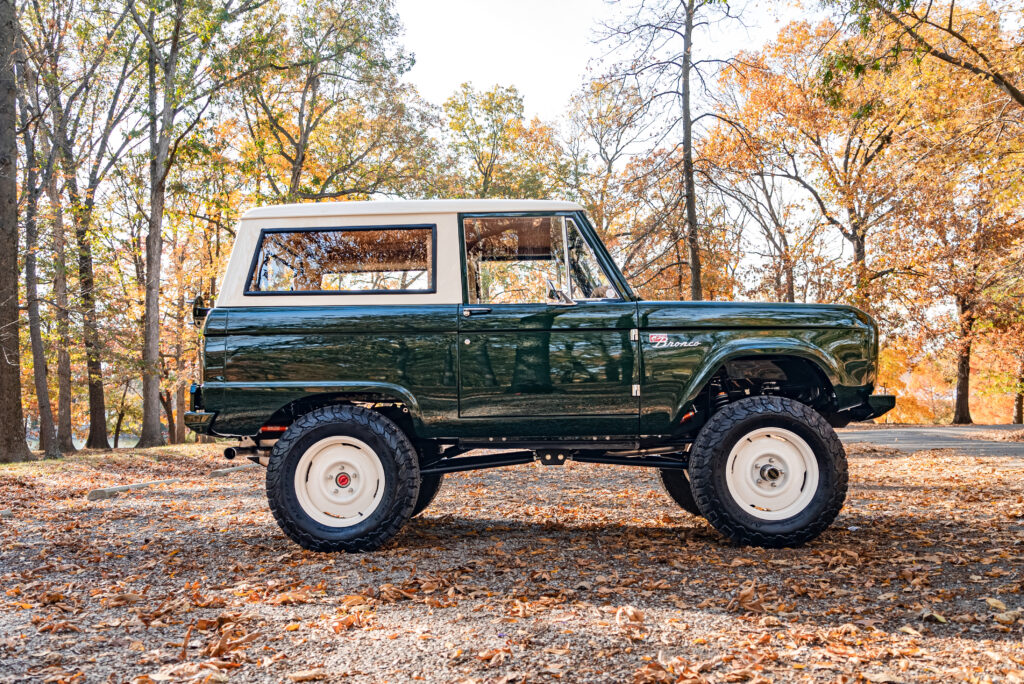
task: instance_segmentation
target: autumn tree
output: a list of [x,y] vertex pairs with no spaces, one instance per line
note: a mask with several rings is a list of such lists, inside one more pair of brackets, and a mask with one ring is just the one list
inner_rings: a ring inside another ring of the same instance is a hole
[[801,22],[785,27],[776,41],[757,54],[744,55],[726,76],[722,115],[733,123],[734,134],[741,136],[749,153],[766,172],[801,188],[824,222],[842,236],[852,251],[850,299],[862,307],[870,306],[875,299],[868,296],[870,285],[884,273],[869,264],[868,244],[872,234],[896,213],[908,178],[923,160],[906,157],[892,149],[908,129],[915,95],[898,87],[901,80],[880,71],[858,79],[833,69],[826,46],[836,39],[837,27],[829,22],[813,25]]
[[541,148],[554,143],[552,131],[539,122],[526,123],[522,97],[514,87],[495,86],[487,91],[477,91],[470,83],[464,83],[443,105],[447,138],[451,156],[450,173],[439,178],[441,194],[482,198],[495,197],[542,198],[547,192]]
[[[145,245],[146,263],[145,313],[143,353],[143,422],[139,442],[140,447],[159,445],[164,442],[160,419],[160,294],[163,238],[162,234],[168,179],[182,145],[210,108],[216,95],[228,84],[242,77],[234,68],[233,49],[240,44],[253,51],[268,38],[259,25],[245,25],[244,20],[267,0],[250,0],[236,4],[231,0],[221,0],[209,6],[189,4],[186,0],[154,1],[146,4],[137,0],[127,0],[132,19],[146,47],[145,70],[146,95],[145,114],[149,150],[148,205],[149,223]],[[262,68],[258,60],[249,64],[250,69]]]
[[[19,122],[25,160],[21,201],[25,243],[24,275],[33,377],[39,421],[39,445],[46,458],[55,458],[60,456],[55,423],[50,397],[47,360],[44,348],[41,314],[39,271],[39,206],[56,168],[54,149],[44,141],[41,126],[40,90],[37,75],[27,59],[24,42],[20,36],[16,42],[15,67],[18,90]],[[37,141],[42,143],[37,149]]]
[[629,212],[625,189],[627,178],[624,169],[634,155],[643,151],[652,138],[654,125],[647,113],[647,108],[638,87],[617,80],[601,78],[590,81],[570,99],[566,126],[561,136],[566,165],[561,181],[567,195],[576,198],[582,203],[602,238],[614,248],[618,222]]
[[1019,30],[1020,4],[1013,0],[992,0],[974,3],[934,2],[927,0],[827,0],[826,5],[840,7],[871,42],[873,50],[855,51],[846,48],[838,52],[842,65],[855,72],[860,72],[880,62],[884,63],[899,60],[908,53],[929,58],[967,75],[983,79],[1002,92],[1017,107],[1024,108],[1024,79],[1021,68],[1024,63],[1024,39]]
[[[627,203],[632,207],[619,232],[619,248],[623,271],[644,298],[687,300],[692,292],[689,243],[687,237],[686,185],[681,177],[683,165],[664,158],[673,153],[668,150],[660,150],[636,160],[627,168]],[[697,253],[702,262],[702,289],[711,299],[732,300],[739,292],[738,270],[741,254],[742,220],[711,185],[703,185],[695,198],[698,223],[702,228],[696,244]]]
[[[86,447],[108,448],[98,296],[95,285],[92,249],[96,203],[106,177],[138,138],[132,130],[124,128],[133,114],[140,88],[135,78],[139,65],[138,42],[126,31],[127,11],[124,7],[102,12],[89,0],[63,2],[38,2],[28,5],[21,25],[28,57],[38,75],[46,100],[39,110],[46,113],[47,144],[53,147],[61,174],[47,190],[52,203],[66,202],[75,234],[74,262],[77,268],[78,298],[77,309],[81,311],[88,380],[89,430]],[[70,383],[67,366],[59,364],[60,383]],[[57,241],[63,250],[63,235]]]
[[[307,0],[298,4],[293,14],[282,15],[277,4],[261,9],[257,21],[269,25],[270,44],[242,54],[251,73],[238,83],[236,101],[247,138],[243,151],[267,196],[277,202],[368,197],[376,192],[408,193],[422,186],[426,159],[432,147],[427,131],[432,119],[413,88],[400,80],[413,63],[396,42],[401,27],[390,0]],[[265,61],[271,68],[259,68]]]
[[645,104],[658,109],[665,122],[665,134],[679,154],[664,155],[663,160],[681,165],[680,175],[683,185],[683,208],[685,219],[686,262],[689,270],[690,300],[704,299],[699,232],[695,162],[695,147],[697,136],[705,120],[713,120],[716,115],[710,108],[695,114],[699,102],[694,92],[706,91],[708,83],[729,61],[714,57],[702,57],[698,42],[712,25],[722,26],[735,20],[730,4],[718,0],[658,0],[654,2],[641,2],[626,14],[627,18],[620,25],[609,27],[604,38],[616,51],[629,53],[629,57],[614,70],[614,77],[626,83],[635,82],[641,85]]

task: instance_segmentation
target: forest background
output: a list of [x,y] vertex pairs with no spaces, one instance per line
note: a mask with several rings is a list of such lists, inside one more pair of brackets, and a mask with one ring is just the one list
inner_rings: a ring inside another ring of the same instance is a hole
[[1024,237],[1021,161],[1024,145],[1024,2],[808,1],[803,21],[787,22],[759,49],[725,54],[711,36],[742,29],[749,6],[717,0],[650,0],[616,4],[615,18],[592,32],[601,54],[552,120],[526,117],[523,97],[512,84],[464,84],[441,103],[426,102],[407,77],[415,57],[403,47],[403,25],[392,0],[0,0],[0,365],[0,461],[27,458],[30,446],[52,457],[79,447],[104,448],[184,441],[188,385],[199,378],[199,333],[191,324],[191,300],[216,298],[238,215],[261,204],[379,198],[564,198],[582,202],[634,288],[645,298],[850,303],[876,317],[882,333],[880,386],[900,399],[886,420],[913,423],[1022,422],[1024,381]]

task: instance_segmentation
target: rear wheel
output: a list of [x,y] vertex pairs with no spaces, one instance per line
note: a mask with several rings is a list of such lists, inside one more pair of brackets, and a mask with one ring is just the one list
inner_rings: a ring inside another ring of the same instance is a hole
[[426,509],[432,502],[435,498],[439,490],[443,480],[443,473],[427,474],[421,476],[419,494],[412,515],[414,517],[418,515]]
[[682,509],[691,514],[697,516],[702,515],[693,495],[689,478],[685,470],[671,469],[673,470],[660,470],[661,481],[667,493]]
[[376,412],[353,406],[330,406],[306,414],[293,423],[274,446],[267,471],[266,487],[271,511],[282,530],[294,541],[304,548],[315,551],[368,551],[377,549],[393,536],[411,516],[417,499],[420,479],[416,452],[403,432],[390,420]]
[[820,535],[839,514],[845,499],[848,478],[845,452],[832,427],[813,409],[792,399],[773,396],[755,396],[731,403],[712,416],[699,433],[691,451],[689,470],[694,497],[701,512],[712,525],[735,542],[763,547],[784,547],[801,545]]

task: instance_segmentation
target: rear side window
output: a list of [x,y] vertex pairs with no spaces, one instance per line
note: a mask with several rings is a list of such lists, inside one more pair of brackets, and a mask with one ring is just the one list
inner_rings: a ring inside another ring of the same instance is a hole
[[250,272],[246,294],[365,294],[388,293],[428,293],[435,292],[436,230],[434,225],[386,226],[304,229],[269,229],[262,231]]

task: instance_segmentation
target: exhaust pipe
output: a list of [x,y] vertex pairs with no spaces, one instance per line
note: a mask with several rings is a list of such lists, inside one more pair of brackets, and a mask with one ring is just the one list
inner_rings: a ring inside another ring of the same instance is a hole
[[224,457],[228,460],[233,460],[238,456],[252,454],[256,453],[257,449],[254,447],[229,447],[224,450]]

